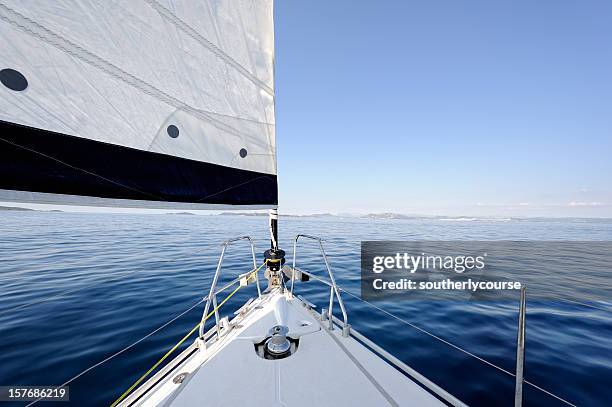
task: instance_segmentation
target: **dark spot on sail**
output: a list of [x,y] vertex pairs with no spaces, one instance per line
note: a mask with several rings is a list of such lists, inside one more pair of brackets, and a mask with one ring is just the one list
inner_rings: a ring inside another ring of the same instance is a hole
[[242,148],[239,153],[239,154],[241,158],[245,158],[247,155],[247,150],[243,148]]
[[169,125],[167,128],[167,132],[169,136],[173,138],[177,138],[179,135],[179,129],[174,125]]
[[5,86],[10,89],[14,91],[21,91],[25,90],[28,86],[28,82],[24,75],[17,71],[13,69],[8,68],[0,70],[0,82]]

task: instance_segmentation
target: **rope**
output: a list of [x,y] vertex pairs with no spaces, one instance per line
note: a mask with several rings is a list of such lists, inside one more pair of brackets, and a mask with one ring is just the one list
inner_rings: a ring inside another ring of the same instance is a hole
[[[139,339],[97,363],[87,368],[71,378],[59,386],[57,387],[63,387],[68,385],[83,375],[109,361],[142,342],[163,329],[183,316],[208,299],[208,295],[190,307],[155,329]],[[235,279],[216,292],[218,294],[224,291],[239,281],[239,279]],[[42,400],[41,398],[35,400],[31,403],[25,406],[29,407]]]
[[[150,337],[175,321],[184,315],[192,310],[200,304],[206,299],[203,298],[189,308],[184,311],[162,325],[152,331],[143,337],[134,342],[97,363],[93,365],[82,371],[65,382],[57,387],[63,387],[68,385],[83,375],[105,363],[116,357],[140,343]],[[26,405],[26,407],[30,407],[42,399],[43,398],[39,398],[31,403]]]
[[211,316],[230,298],[242,287],[239,286],[231,293],[207,315],[204,319],[197,324],[176,344],[161,358],[131,386],[117,399],[111,404],[111,407],[115,406],[122,400],[138,385],[154,370],[171,354],[186,340]]
[[[243,287],[240,285],[235,289],[224,299],[197,324],[176,344],[146,372],[133,384],[118,398],[111,404],[111,407],[115,407],[120,402],[129,394],[153,371],[196,331],[213,315],[217,312],[219,308],[223,305],[237,292]],[[247,282],[250,277],[258,272],[267,262],[267,260],[247,277]]]

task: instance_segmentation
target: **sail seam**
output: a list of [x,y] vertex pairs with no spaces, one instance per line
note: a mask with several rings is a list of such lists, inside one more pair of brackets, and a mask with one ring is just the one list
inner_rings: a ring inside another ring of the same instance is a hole
[[[182,109],[209,122],[221,130],[239,137],[244,137],[238,130],[211,116],[215,112],[207,112],[188,105],[162,90],[158,89],[152,85],[109,62],[69,40],[64,38],[16,11],[1,3],[0,10],[4,10],[7,15],[0,13],[0,19],[29,34],[88,64],[133,87],[173,107]],[[238,117],[234,118],[241,120],[249,120]]]
[[274,97],[274,90],[258,78],[242,65],[218,47],[204,37],[197,31],[155,0],[144,0],[147,4],[157,11],[160,15],[174,25],[180,30],[192,38],[210,51],[227,64],[232,67],[255,85],[263,90],[271,96]]

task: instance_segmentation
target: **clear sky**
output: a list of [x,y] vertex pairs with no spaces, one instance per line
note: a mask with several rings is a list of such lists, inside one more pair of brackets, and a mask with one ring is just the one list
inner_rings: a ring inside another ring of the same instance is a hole
[[277,134],[281,210],[290,213],[334,212],[392,212],[430,214],[514,216],[612,216],[612,1],[311,1],[276,1],[276,56]]
[[405,214],[491,216],[612,216],[612,1],[562,0],[497,1],[317,0],[299,1],[279,0],[275,6],[276,40],[276,110],[280,208],[281,214],[398,212]]

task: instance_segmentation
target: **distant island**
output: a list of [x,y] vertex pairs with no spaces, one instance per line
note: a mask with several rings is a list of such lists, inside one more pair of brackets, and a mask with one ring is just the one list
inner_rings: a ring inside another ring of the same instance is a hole
[[[407,214],[388,212],[362,214],[354,213],[339,213],[335,214],[329,213],[299,214],[294,214],[280,213],[281,218],[287,218],[348,219],[396,220],[415,220],[449,222],[501,222],[522,221],[541,222],[560,221],[589,222],[595,220],[602,222],[608,223],[612,222],[612,218],[567,217],[506,217],[484,216],[454,216]],[[268,212],[257,212],[228,211],[217,213],[207,213],[206,216],[234,216],[257,217],[268,217]],[[37,212],[71,212],[55,209],[35,209],[13,206],[0,206],[0,211]],[[203,215],[202,211],[197,211],[197,213],[186,211],[179,212],[167,212],[161,214],[172,215]]]
[[0,210],[13,211],[36,211],[33,209],[18,207],[14,207],[0,206]]
[[[388,212],[380,213],[358,214],[350,213],[340,213],[336,214],[326,213],[297,215],[282,213],[278,215],[284,218],[325,218],[348,219],[396,220],[418,220],[448,222],[472,222],[476,221],[483,222],[492,222],[531,221],[540,222],[563,221],[571,221],[578,222],[595,220],[601,222],[612,222],[612,218],[592,218],[570,217],[507,217],[485,216],[453,216],[408,214],[404,214]],[[269,216],[264,212],[255,213],[249,212],[222,212],[217,216]]]
[[223,212],[218,214],[218,216],[268,216],[268,214],[267,213],[259,212]]
[[65,211],[55,209],[53,210],[40,210],[28,208],[20,207],[4,206],[0,206],[0,212],[1,210],[8,211],[32,211],[51,212],[63,212]]
[[[338,214],[326,213],[304,214],[301,215],[280,213],[283,218],[340,218],[363,219],[376,219],[389,220],[404,219],[409,220],[422,219],[448,221],[466,221],[481,220],[504,221],[508,221],[512,220],[509,218],[479,217],[481,218],[472,217],[458,216],[454,217],[450,216],[429,216],[413,214],[402,214],[386,212],[381,213],[357,214]],[[264,212],[223,212],[218,214],[218,216],[268,216],[268,214]]]
[[[218,216],[263,216],[267,217],[269,215],[264,212],[223,212],[218,214]],[[319,214],[310,214],[302,215],[286,214],[282,214],[282,217],[300,218],[321,217],[345,217],[341,215],[336,215],[329,213],[321,213]]]

